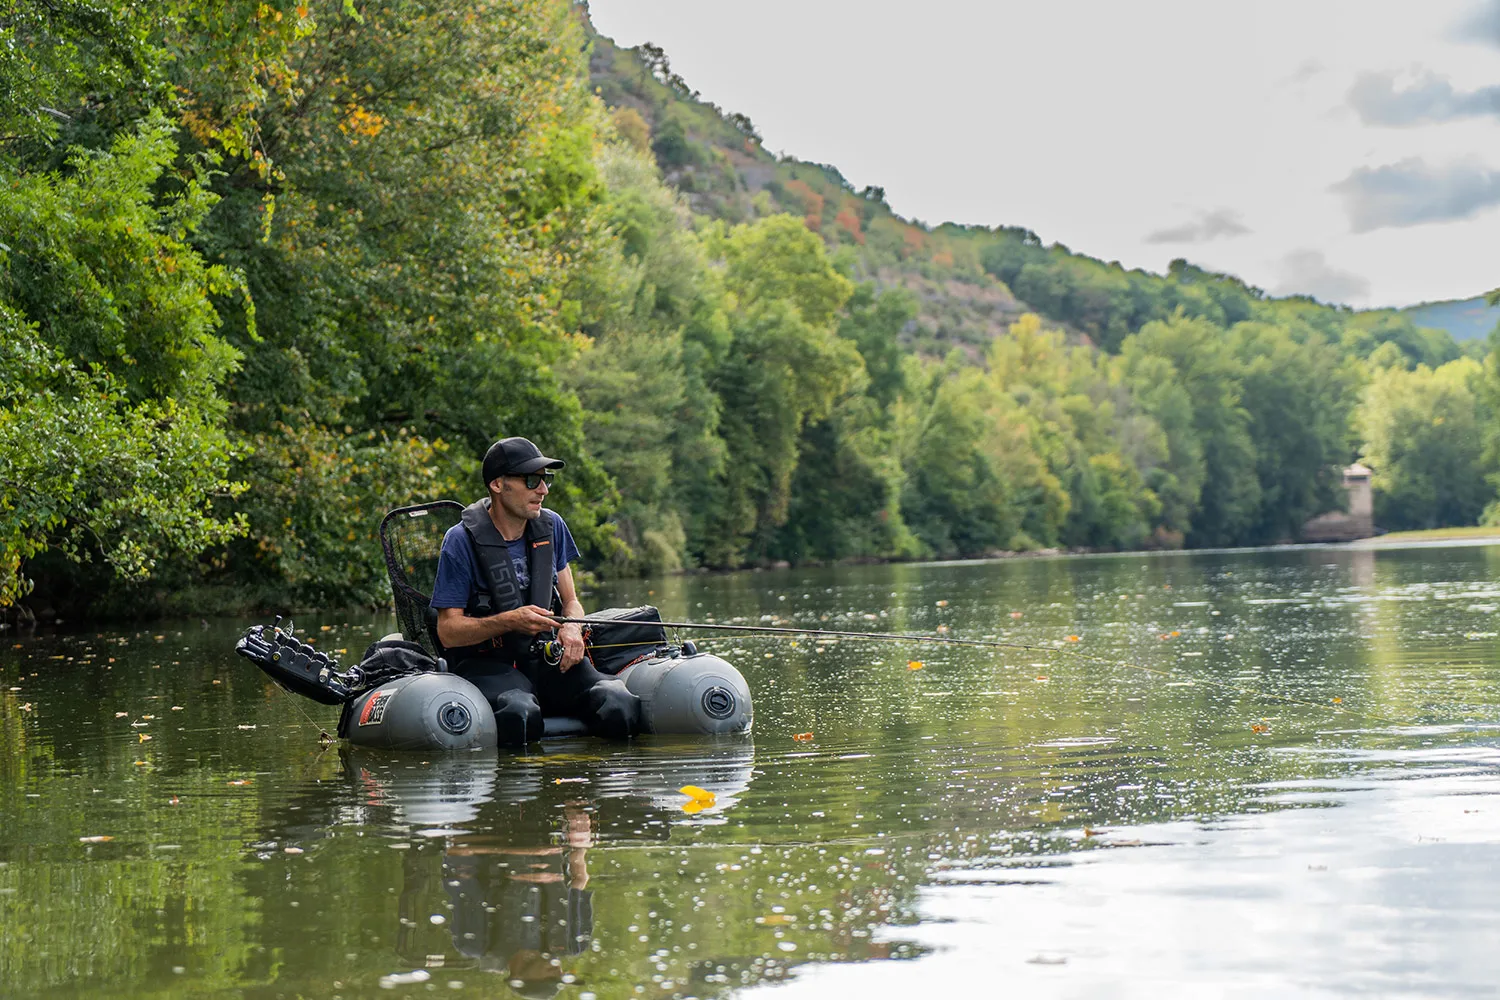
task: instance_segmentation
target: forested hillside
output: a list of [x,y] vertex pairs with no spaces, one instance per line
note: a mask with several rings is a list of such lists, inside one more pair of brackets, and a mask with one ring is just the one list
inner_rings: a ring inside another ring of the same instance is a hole
[[1293,539],[1304,519],[1339,503],[1338,470],[1359,453],[1374,465],[1385,527],[1473,522],[1492,497],[1494,365],[1463,356],[1451,338],[1394,313],[1360,314],[1263,292],[1180,262],[1162,277],[1095,261],[1018,228],[925,227],[894,216],[878,188],[854,192],[833,169],[770,156],[749,121],[701,102],[657,49],[623,50],[592,34],[584,10],[561,0],[173,3],[13,6],[0,33],[0,603],[101,614],[384,601],[388,595],[374,531],[384,509],[421,499],[479,494],[477,457],[494,437],[524,433],[569,462],[549,502],[566,516],[594,572],[624,574],[790,561],[961,556],[1058,546],[1229,545]]

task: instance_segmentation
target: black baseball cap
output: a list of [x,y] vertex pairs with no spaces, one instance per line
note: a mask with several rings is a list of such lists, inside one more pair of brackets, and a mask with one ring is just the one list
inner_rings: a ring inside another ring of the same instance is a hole
[[496,479],[506,475],[525,475],[544,469],[559,469],[565,467],[565,461],[544,456],[534,443],[523,437],[509,437],[496,442],[486,452],[482,467],[483,482],[486,486]]

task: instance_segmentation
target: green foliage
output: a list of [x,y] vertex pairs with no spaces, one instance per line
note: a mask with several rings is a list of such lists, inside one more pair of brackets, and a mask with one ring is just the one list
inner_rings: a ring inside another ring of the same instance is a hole
[[144,580],[168,554],[193,554],[244,530],[238,516],[215,518],[209,508],[214,497],[232,497],[242,488],[226,481],[230,449],[221,424],[225,408],[217,393],[238,359],[235,351],[213,334],[217,321],[209,296],[235,287],[229,272],[206,263],[185,241],[213,200],[191,179],[166,200],[151,196],[175,150],[164,121],[155,117],[133,135],[121,135],[108,152],[74,154],[68,175],[13,175],[0,191],[0,228],[7,242],[0,256],[0,546],[0,606],[28,592],[23,562],[49,549],[75,562],[100,558],[123,580]]
[[[303,580],[277,553],[301,553],[312,543],[302,515],[320,504],[364,512],[353,542],[373,550],[379,510],[411,497],[401,484],[421,479],[425,450],[451,445],[459,459],[430,485],[465,495],[481,491],[473,458],[500,435],[527,434],[570,463],[553,499],[583,546],[607,555],[614,543],[602,522],[615,494],[608,478],[584,448],[581,409],[555,372],[580,346],[573,335],[583,307],[576,286],[604,238],[594,215],[603,191],[592,157],[600,117],[584,90],[567,5],[550,2],[456,6],[413,2],[366,9],[357,23],[333,0],[314,10],[324,29],[294,43],[287,54],[292,83],[260,116],[260,130],[280,178],[267,177],[254,157],[239,159],[218,183],[224,197],[206,244],[216,256],[244,270],[257,308],[255,331],[235,314],[226,327],[247,358],[232,390],[235,429],[257,445],[289,437],[296,460],[244,465],[256,502],[248,505],[254,543],[235,553],[240,575],[296,582],[294,593],[321,601],[334,591],[338,560]],[[297,468],[364,467],[368,442],[397,441],[388,489],[371,493],[379,478],[323,476],[313,501],[303,500]],[[366,573],[353,574],[347,591],[364,599],[380,590]],[[275,190],[277,211],[267,220],[265,196]],[[343,545],[347,535],[340,520],[333,536]]]
[[[1148,393],[1147,409],[1168,431],[1170,454],[1168,465],[1177,483],[1199,483],[1192,521],[1172,526],[1184,531],[1191,545],[1229,545],[1249,535],[1262,500],[1249,414],[1241,404],[1242,391],[1237,381],[1238,367],[1223,330],[1205,319],[1189,319],[1180,315],[1167,322],[1151,322],[1124,342],[1121,352],[1138,383],[1167,375],[1183,393]],[[1190,413],[1191,427],[1173,426],[1181,418],[1180,401],[1184,396]]]
[[459,488],[443,460],[443,448],[400,430],[391,437],[374,431],[348,435],[305,420],[296,425],[280,424],[251,438],[239,468],[246,481],[256,484],[239,503],[251,529],[233,564],[235,576],[272,592],[294,595],[299,603],[328,606],[352,603],[379,604],[389,599],[389,585],[380,546],[372,540],[373,528],[388,509],[452,494]]
[[1483,366],[1467,357],[1433,369],[1421,364],[1411,371],[1394,366],[1375,372],[1366,386],[1356,418],[1364,446],[1362,460],[1374,469],[1375,514],[1378,524],[1396,530],[1475,524],[1494,492],[1485,477],[1496,469],[1492,459],[1485,455],[1485,431],[1493,425],[1494,413],[1482,397]]

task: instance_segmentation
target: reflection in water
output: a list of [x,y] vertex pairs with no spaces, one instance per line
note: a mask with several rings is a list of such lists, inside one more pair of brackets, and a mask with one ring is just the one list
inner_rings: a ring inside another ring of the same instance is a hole
[[[416,763],[388,754],[351,750],[341,752],[344,773],[358,793],[423,839],[405,852],[395,951],[415,968],[471,969],[500,974],[515,993],[527,998],[548,998],[578,978],[574,960],[594,945],[594,890],[590,888],[589,852],[601,842],[600,815],[606,814],[617,838],[647,836],[666,841],[672,826],[723,824],[724,814],[750,786],[754,770],[754,747],[747,737],[611,756],[606,762],[563,750],[533,757],[496,756],[494,752],[456,754]],[[714,793],[712,804],[690,799],[678,790],[691,785]],[[584,773],[548,779],[554,762]],[[598,745],[582,741],[578,749],[597,749]]]

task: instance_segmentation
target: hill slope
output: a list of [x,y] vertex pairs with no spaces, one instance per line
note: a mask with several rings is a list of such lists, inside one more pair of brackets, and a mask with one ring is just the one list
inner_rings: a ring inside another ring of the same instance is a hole
[[1022,228],[946,224],[932,228],[900,217],[890,208],[880,187],[853,188],[835,167],[776,156],[765,150],[751,120],[705,101],[671,67],[666,53],[649,43],[632,50],[620,46],[586,26],[592,43],[590,73],[596,92],[612,110],[621,133],[654,156],[669,183],[684,196],[695,213],[735,223],[783,211],[800,217],[827,242],[854,277],[908,290],[917,298],[920,313],[902,336],[906,349],[936,357],[958,348],[975,360],[1022,314],[1033,311],[1075,337],[1112,352],[1145,323],[1181,312],[1228,326],[1245,319],[1292,315],[1339,338],[1351,330],[1359,354],[1391,340],[1413,361],[1439,365],[1461,353],[1441,322],[1388,310],[1360,313],[1301,297],[1275,299],[1232,276],[1211,273],[1178,259],[1164,276],[1076,253],[1061,244],[1045,245],[1037,234]]

